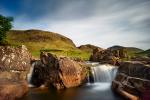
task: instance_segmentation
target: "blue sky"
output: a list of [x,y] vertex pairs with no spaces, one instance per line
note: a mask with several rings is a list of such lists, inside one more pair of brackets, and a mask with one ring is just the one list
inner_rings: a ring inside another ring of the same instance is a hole
[[150,6],[150,0],[0,0],[0,14],[7,16],[14,16],[13,29],[19,29],[23,30],[28,29],[39,29],[46,30],[59,33],[68,37],[72,39],[77,46],[84,44],[93,44],[105,48],[115,45],[130,46],[138,47],[139,48],[146,49],[150,48],[150,12],[149,14]]

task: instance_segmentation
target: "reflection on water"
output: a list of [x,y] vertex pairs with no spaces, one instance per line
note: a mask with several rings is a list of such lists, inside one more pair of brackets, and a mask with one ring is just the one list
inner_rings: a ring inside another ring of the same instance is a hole
[[37,89],[31,88],[29,93],[22,99],[25,100],[123,100],[120,97],[112,92],[110,87],[110,83],[95,83],[91,84],[89,83],[85,85],[80,87],[67,89],[65,90],[57,91],[59,90],[49,89]]

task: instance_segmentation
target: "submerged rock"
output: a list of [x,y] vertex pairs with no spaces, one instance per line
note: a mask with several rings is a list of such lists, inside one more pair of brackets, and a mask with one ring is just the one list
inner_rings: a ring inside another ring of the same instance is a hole
[[15,100],[13,99],[19,98],[25,94],[28,90],[28,85],[26,80],[27,76],[28,71],[29,73],[30,65],[30,60],[31,56],[26,47],[25,46],[17,47],[4,46],[0,46],[0,100]]
[[31,80],[34,85],[40,86],[41,84],[45,84],[49,86],[52,85],[56,88],[58,89],[62,89],[67,88],[78,86],[82,84],[86,77],[87,72],[86,65],[86,64],[82,62],[78,62],[70,59],[70,58],[65,57],[61,57],[59,58],[54,55],[53,55],[49,53],[41,53],[41,59],[40,61],[36,61],[35,64],[34,69],[33,76]]
[[[120,94],[124,96],[129,99],[138,98],[136,99],[149,100],[150,98],[150,70],[150,66],[142,64],[143,63],[137,62],[122,62],[119,67],[117,75],[115,79],[112,83],[112,88]],[[142,99],[144,98],[149,98],[147,99]]]

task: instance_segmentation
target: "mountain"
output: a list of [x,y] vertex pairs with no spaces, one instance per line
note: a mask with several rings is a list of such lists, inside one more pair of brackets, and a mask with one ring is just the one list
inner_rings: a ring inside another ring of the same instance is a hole
[[82,51],[77,48],[76,47],[72,40],[64,36],[57,33],[45,31],[39,30],[12,30],[7,33],[7,40],[9,44],[13,46],[26,45],[27,47],[34,57],[38,57],[40,53],[40,51],[44,51],[54,53],[57,55],[63,56],[80,57],[78,58],[88,59],[90,55],[85,52]]
[[138,53],[144,51],[144,50],[134,47],[126,47],[126,49],[132,53]]
[[115,50],[116,50],[120,49],[125,48],[125,47],[117,45],[113,46],[106,49]]
[[85,44],[87,45],[82,45],[78,47],[80,50],[87,52],[91,52],[92,53],[94,49],[98,48],[103,49],[101,48],[100,47],[89,44]]

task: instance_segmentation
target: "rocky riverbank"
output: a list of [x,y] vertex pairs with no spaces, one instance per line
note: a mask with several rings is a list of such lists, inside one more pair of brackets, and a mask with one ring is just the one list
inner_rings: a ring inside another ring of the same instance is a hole
[[[28,85],[27,78],[30,82],[30,83],[38,87],[42,85],[48,86],[53,86],[57,89],[61,89],[79,86],[80,85],[85,82],[87,74],[88,74],[87,67],[87,65],[82,61],[78,60],[74,60],[67,57],[56,57],[55,55],[48,53],[41,53],[40,58],[40,60],[31,60],[31,55],[25,46],[17,47],[4,46],[0,46],[0,95],[0,100],[9,100],[19,98],[26,94],[28,91]],[[30,74],[31,69],[33,69],[33,70]],[[28,76],[31,75],[29,80]],[[31,64],[32,62],[32,66],[31,68]]]
[[150,66],[148,65],[144,65],[143,63],[139,62],[135,62],[131,61],[133,62],[124,62],[120,63],[120,67],[119,67],[117,75],[115,79],[112,83],[112,86],[113,90],[120,94],[126,98],[132,100],[138,100],[140,99],[145,100],[149,100],[150,98],[150,70]]
[[19,98],[26,94],[28,90],[28,85],[26,80],[28,71],[29,73],[30,66],[30,62],[31,56],[26,47],[25,46],[17,47],[4,46],[0,46],[0,79],[0,100],[13,100],[17,98]]

